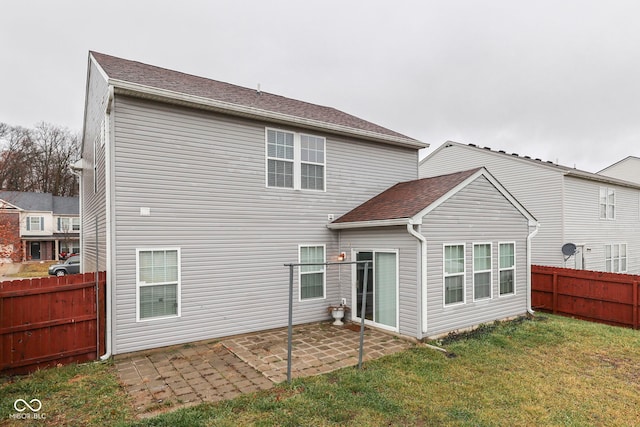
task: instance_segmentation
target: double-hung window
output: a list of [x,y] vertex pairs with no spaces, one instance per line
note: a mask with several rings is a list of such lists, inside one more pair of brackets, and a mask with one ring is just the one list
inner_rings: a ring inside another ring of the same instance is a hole
[[599,194],[599,205],[600,219],[615,219],[615,189],[606,187],[600,187]]
[[57,220],[57,230],[60,232],[74,232],[80,230],[80,219],[77,217],[59,217]]
[[627,245],[623,243],[624,244],[611,244],[605,245],[605,271],[610,272],[614,272],[619,273],[627,271]]
[[515,243],[499,243],[499,289],[500,295],[507,295],[515,293]]
[[457,244],[455,245],[445,245],[443,257],[444,259],[444,304],[464,303],[465,277],[465,244]]
[[156,318],[175,317],[180,316],[180,250],[176,248],[166,249],[137,249],[137,302],[138,320],[147,320]]
[[272,129],[266,129],[266,171],[267,187],[325,191],[325,172],[326,142],[325,138],[311,135]]
[[474,300],[491,298],[491,287],[492,251],[492,245],[489,243],[485,243],[481,244],[474,244],[473,249],[473,272]]
[[[325,297],[325,265],[301,265],[299,271],[299,290],[300,300],[316,299]],[[301,246],[299,248],[299,262],[303,264],[307,263],[311,264],[315,263],[320,264],[325,263],[325,245],[309,246]]]
[[44,217],[36,216],[29,216],[26,220],[26,227],[27,231],[44,231]]

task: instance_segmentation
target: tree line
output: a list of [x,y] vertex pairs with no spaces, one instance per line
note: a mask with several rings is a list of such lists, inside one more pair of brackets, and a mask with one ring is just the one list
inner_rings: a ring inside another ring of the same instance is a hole
[[13,126],[0,122],[0,190],[51,193],[56,196],[77,196],[79,188],[77,177],[71,172],[70,167],[79,157],[79,135],[66,128],[43,122],[39,123],[32,128],[26,128],[19,126]]

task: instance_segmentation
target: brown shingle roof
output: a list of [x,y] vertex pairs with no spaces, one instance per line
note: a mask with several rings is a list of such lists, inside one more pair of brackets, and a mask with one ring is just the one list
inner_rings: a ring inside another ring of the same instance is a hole
[[482,168],[476,168],[471,170],[399,183],[386,190],[337,219],[332,223],[342,223],[387,220],[412,217],[433,203]]
[[428,146],[417,140],[330,107],[322,106],[292,99],[231,84],[179,72],[95,52],[90,53],[107,75],[111,83],[117,85],[117,81],[132,83],[139,85],[236,105],[279,114],[326,123],[401,139],[424,146]]

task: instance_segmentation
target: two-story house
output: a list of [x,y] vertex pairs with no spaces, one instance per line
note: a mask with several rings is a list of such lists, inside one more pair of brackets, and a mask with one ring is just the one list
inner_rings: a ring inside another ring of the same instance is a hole
[[[403,335],[419,338],[527,312],[529,291],[528,270],[530,240],[535,231],[536,220],[482,167],[430,180],[418,180],[418,151],[427,144],[330,107],[326,107],[98,53],[89,52],[82,157],[74,168],[81,174],[82,262],[86,272],[96,267],[107,272],[107,355],[287,326],[290,275],[285,263],[329,263],[346,256],[347,261],[370,260],[365,323]],[[363,290],[363,265],[303,265],[294,271],[293,320],[295,324],[327,320],[327,307],[346,301],[355,320]],[[478,215],[481,200],[491,206],[493,215],[483,219]]]
[[[504,185],[506,189],[530,211],[540,223],[540,229],[532,248],[532,264],[635,274],[640,274],[640,184],[601,174],[591,173],[551,162],[471,144],[467,145],[448,141],[430,154],[420,162],[419,171],[421,177],[428,177],[472,167],[484,167]],[[568,244],[568,248],[576,247],[572,255],[566,255],[561,248]]]
[[640,158],[635,156],[629,156],[599,171],[598,174],[620,179],[633,182],[640,184]]
[[8,258],[18,261],[37,260],[58,260],[61,253],[78,253],[80,249],[80,233],[79,198],[57,196],[47,193],[0,191],[0,208],[2,212],[5,225],[17,223],[18,227],[6,227],[4,247],[9,247],[13,250],[19,247],[19,254],[6,254]]

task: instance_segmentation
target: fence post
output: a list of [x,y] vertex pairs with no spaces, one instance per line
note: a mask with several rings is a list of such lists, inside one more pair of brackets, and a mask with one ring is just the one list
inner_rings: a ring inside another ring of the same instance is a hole
[[633,327],[634,329],[638,329],[640,328],[638,316],[638,288],[639,282],[637,281],[633,281],[633,288],[632,292],[633,296]]
[[554,272],[553,275],[553,283],[552,287],[553,292],[552,297],[552,313],[556,314],[557,310],[557,294],[558,276],[556,272]]

